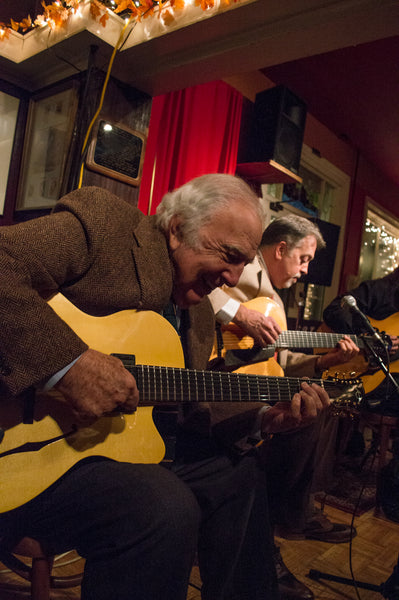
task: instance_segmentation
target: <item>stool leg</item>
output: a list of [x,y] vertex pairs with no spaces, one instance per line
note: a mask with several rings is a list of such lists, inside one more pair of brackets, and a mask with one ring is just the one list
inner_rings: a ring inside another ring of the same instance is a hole
[[386,456],[388,449],[390,434],[391,430],[391,426],[389,425],[382,424],[381,428],[380,441],[380,452],[378,464],[378,470],[380,471],[385,466],[386,462]]
[[31,600],[50,600],[50,582],[53,560],[52,558],[43,556],[41,557],[33,558],[32,561],[31,584]]
[[[380,436],[379,451],[378,466],[377,477],[381,474],[382,470],[386,463],[386,456],[388,449],[389,442],[391,429],[391,426],[382,423],[380,429]],[[377,488],[376,499],[376,503],[374,511],[374,515],[378,516],[381,514],[378,489]],[[378,480],[377,485],[378,487]]]

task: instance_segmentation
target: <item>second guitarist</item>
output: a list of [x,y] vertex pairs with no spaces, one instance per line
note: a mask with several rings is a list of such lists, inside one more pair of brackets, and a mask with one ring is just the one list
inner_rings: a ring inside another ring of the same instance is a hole
[[[254,340],[260,347],[274,343],[285,324],[284,306],[277,290],[291,287],[302,275],[307,274],[309,263],[314,257],[316,250],[324,247],[325,243],[318,227],[307,219],[295,216],[276,218],[264,231],[256,258],[245,267],[237,286],[230,288],[226,286],[215,290],[209,295],[217,320],[223,325],[231,321]],[[317,464],[321,470],[327,468],[322,455],[316,456],[321,424],[320,419],[318,423],[300,431],[274,436],[269,446],[266,464],[281,465],[268,474],[268,484],[273,487],[272,504],[274,522],[278,526],[279,534],[287,537],[308,538],[334,543],[350,541],[350,527],[331,522],[323,515],[315,513],[311,496],[313,471]],[[285,350],[279,351],[278,362],[286,375],[312,377],[332,366],[352,359],[360,351],[352,340],[344,336],[336,348],[323,355],[309,355]],[[312,598],[312,593],[287,570],[277,549],[275,556],[281,598]],[[246,307],[243,303],[258,297],[272,298],[272,310],[262,313]],[[248,367],[253,373],[263,366],[255,364]]]

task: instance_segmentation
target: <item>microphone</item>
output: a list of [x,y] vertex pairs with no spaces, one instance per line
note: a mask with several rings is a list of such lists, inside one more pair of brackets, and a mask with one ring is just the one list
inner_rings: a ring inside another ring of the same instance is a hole
[[341,307],[347,307],[360,318],[365,328],[372,337],[385,346],[384,342],[376,330],[374,329],[366,315],[360,310],[358,306],[355,298],[351,295],[345,295],[341,300]]

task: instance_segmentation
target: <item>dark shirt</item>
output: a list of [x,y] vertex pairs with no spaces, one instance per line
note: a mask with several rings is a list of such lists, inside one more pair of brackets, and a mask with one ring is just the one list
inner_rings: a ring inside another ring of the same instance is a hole
[[[356,300],[358,307],[364,314],[373,319],[377,320],[381,320],[385,319],[399,311],[399,267],[395,271],[382,278],[362,282],[358,287],[334,299],[325,309],[323,315],[324,322],[334,331],[341,333],[353,333],[358,334],[366,332],[364,325],[361,319],[347,307],[341,307],[341,300],[344,295],[352,295]],[[387,332],[395,335],[397,332]]]

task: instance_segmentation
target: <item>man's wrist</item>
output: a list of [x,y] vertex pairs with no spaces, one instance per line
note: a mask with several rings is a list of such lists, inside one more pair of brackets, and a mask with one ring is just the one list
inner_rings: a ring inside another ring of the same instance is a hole
[[240,307],[240,302],[232,298],[230,298],[223,307],[219,310],[215,316],[217,321],[222,324],[225,325],[232,321]]
[[323,355],[319,355],[316,361],[315,366],[315,371],[320,373],[328,369],[329,368],[325,363],[324,357]]
[[70,369],[77,361],[80,357],[81,355],[75,359],[70,363],[56,373],[51,377],[50,378],[42,388],[44,392],[48,391],[54,387]]

